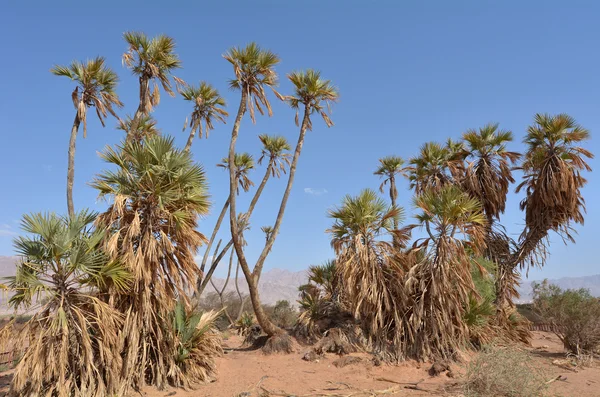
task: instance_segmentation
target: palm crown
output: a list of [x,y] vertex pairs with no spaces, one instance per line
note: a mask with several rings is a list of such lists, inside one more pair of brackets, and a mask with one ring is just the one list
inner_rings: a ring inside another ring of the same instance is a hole
[[[219,92],[211,85],[206,82],[202,81],[198,87],[190,85],[182,88],[180,92],[184,100],[194,102],[194,108],[189,118],[189,126],[194,134],[198,130],[198,137],[203,138],[203,131],[208,139],[210,130],[214,129],[213,120],[217,120],[225,124],[228,113],[223,109],[226,105],[225,99],[219,95]],[[184,126],[184,131],[188,123],[188,118]],[[202,124],[204,122],[204,131]]]
[[157,121],[150,115],[142,115],[137,125],[135,131],[131,130],[134,123],[132,117],[128,115],[125,119],[120,119],[116,128],[130,134],[136,141],[140,141],[146,138],[153,137],[160,135],[161,133],[160,129],[157,128]]
[[521,188],[526,188],[526,197],[521,203],[521,209],[525,210],[527,231],[522,237],[529,235],[530,239],[537,234],[544,235],[546,230],[553,230],[559,232],[566,238],[571,238],[569,222],[583,223],[583,213],[585,209],[585,203],[580,191],[586,182],[580,172],[592,170],[584,158],[593,158],[593,154],[585,149],[576,145],[590,138],[589,132],[577,124],[573,118],[565,114],[560,114],[553,116],[545,114],[536,114],[534,125],[530,126],[524,141],[528,148],[520,168],[524,174],[522,183],[517,187],[517,193]]
[[494,218],[499,218],[500,214],[504,212],[509,185],[514,182],[511,167],[520,157],[519,153],[508,151],[505,145],[513,139],[511,131],[498,130],[498,124],[489,124],[477,130],[470,130],[463,134],[463,139],[467,146],[466,158],[468,163],[465,174],[464,185],[466,191],[481,201],[484,212],[490,221]]
[[[239,187],[241,186],[246,193],[254,184],[248,177],[249,172],[254,169],[254,163],[253,156],[248,153],[244,152],[245,153],[236,153],[234,158],[234,162],[236,173],[238,190],[237,188],[237,194],[239,194]],[[229,169],[229,162],[228,158],[223,158],[221,162],[217,166],[225,169]]]
[[[308,112],[307,116],[316,112],[320,114],[328,127],[334,126],[328,114],[331,113],[330,107],[331,103],[336,102],[339,96],[337,88],[328,80],[322,79],[320,72],[312,69],[308,69],[305,71],[299,71],[288,74],[288,78],[292,83],[294,87],[294,95],[286,98],[291,107],[296,110],[296,125],[299,125],[299,120],[298,111],[302,103]],[[308,119],[308,128],[312,131],[312,123],[309,116]]]
[[448,146],[444,146],[436,142],[428,142],[421,147],[419,156],[413,157],[410,161],[411,166],[408,168],[409,172],[410,187],[415,189],[416,194],[421,194],[429,189],[439,189],[450,182],[451,178],[449,166],[456,154],[456,150],[451,150]]
[[280,58],[274,53],[268,50],[263,49],[253,42],[244,47],[233,47],[222,56],[231,63],[234,69],[235,79],[230,80],[229,84],[231,88],[242,91],[242,98],[246,100],[245,105],[249,111],[252,121],[255,122],[255,108],[263,115],[266,107],[268,115],[272,116],[272,110],[264,88],[269,86],[280,100],[284,98],[274,89],[278,83],[278,77],[274,68],[280,62]]
[[[124,38],[130,48],[122,56],[124,64],[131,69],[134,74],[140,77],[140,82],[144,82],[155,81],[154,88],[152,94],[149,89],[145,92],[143,100],[145,105],[144,113],[147,114],[160,103],[159,83],[166,92],[172,96],[174,95],[170,78],[172,71],[181,67],[181,62],[175,51],[175,41],[170,37],[164,35],[160,35],[150,39],[144,33],[138,32],[125,32]],[[182,81],[174,77],[176,83],[184,85]]]
[[55,66],[50,70],[54,75],[67,77],[76,82],[77,86],[72,93],[72,100],[77,112],[79,119],[83,124],[83,136],[87,137],[87,120],[86,115],[88,107],[95,107],[97,115],[103,126],[105,126],[105,120],[109,113],[118,119],[114,107],[122,107],[123,105],[119,99],[115,90],[118,82],[118,75],[107,66],[103,57],[97,57],[86,62],[73,61],[69,66]]
[[396,191],[395,185],[392,184],[392,180],[396,177],[395,176],[404,172],[403,163],[404,165],[404,160],[397,156],[387,156],[379,159],[380,164],[374,174],[379,176],[385,178],[381,184],[379,188],[382,193],[384,186],[389,182],[392,190]]
[[271,167],[272,176],[280,176],[281,172],[286,173],[286,164],[288,168],[291,163],[290,158],[290,154],[286,152],[292,149],[284,136],[273,136],[265,134],[262,134],[258,136],[263,146],[261,152],[261,156],[258,161],[258,164],[262,164],[263,159],[267,158]]

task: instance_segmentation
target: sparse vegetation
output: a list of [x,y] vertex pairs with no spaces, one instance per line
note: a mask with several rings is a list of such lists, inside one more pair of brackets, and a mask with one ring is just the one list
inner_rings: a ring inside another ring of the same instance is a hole
[[468,364],[464,392],[466,397],[524,397],[545,396],[548,387],[546,374],[534,362],[528,353],[516,348],[487,346]]

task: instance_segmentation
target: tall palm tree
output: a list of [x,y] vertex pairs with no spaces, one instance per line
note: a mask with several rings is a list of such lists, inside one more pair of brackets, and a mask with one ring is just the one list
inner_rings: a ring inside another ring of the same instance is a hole
[[473,252],[477,255],[485,245],[485,228],[486,220],[478,200],[465,193],[457,186],[449,185],[437,190],[429,190],[415,197],[415,206],[422,211],[417,216],[418,225],[426,230],[426,238],[415,241],[415,249],[424,253],[421,260],[411,268],[406,278],[406,288],[413,301],[403,323],[407,338],[404,345],[405,355],[421,359],[436,357],[446,357],[465,343],[468,333],[463,318],[471,296],[475,291],[471,273],[471,261],[469,253]]
[[[219,92],[207,82],[201,81],[198,87],[190,85],[182,88],[180,92],[184,100],[194,102],[194,107],[189,119],[190,134],[184,150],[190,150],[196,131],[201,139],[205,133],[208,139],[209,131],[214,128],[213,123],[214,120],[226,123],[225,117],[229,114],[223,109],[226,105],[225,99],[219,95]],[[188,124],[187,117],[184,126],[184,132]]]
[[408,177],[410,181],[410,187],[414,189],[416,194],[421,194],[430,189],[440,189],[452,182],[452,175],[450,167],[450,162],[454,159],[456,152],[448,147],[435,142],[428,142],[423,145],[420,150],[419,156],[411,158],[410,162],[411,166],[408,169]]
[[105,233],[102,229],[94,228],[95,213],[83,211],[68,217],[61,217],[53,213],[45,214],[38,213],[24,216],[22,223],[23,231],[28,235],[15,239],[15,247],[22,260],[17,266],[16,275],[9,278],[8,289],[15,292],[8,303],[14,308],[32,310],[33,303],[39,306],[18,334],[19,345],[26,346],[25,352],[16,369],[11,384],[10,395],[101,396],[118,394],[120,383],[120,351],[118,334],[123,324],[123,315],[98,297],[98,288],[110,284],[120,291],[128,291],[130,275],[117,263],[110,261],[99,246]]
[[123,328],[124,346],[124,367],[122,372],[127,384],[139,390],[146,382],[161,388],[169,383],[184,386],[192,382],[206,380],[206,372],[191,370],[185,374],[177,370],[178,365],[173,355],[175,340],[164,331],[169,328],[168,319],[178,299],[188,305],[187,295],[194,288],[200,274],[194,258],[199,246],[206,242],[206,237],[196,230],[198,218],[208,213],[210,205],[205,174],[201,166],[193,162],[189,153],[175,148],[173,138],[160,136],[147,139],[142,143],[134,141],[127,142],[118,150],[109,147],[100,155],[104,160],[114,166],[115,170],[103,172],[94,179],[92,186],[98,190],[101,198],[113,198],[113,203],[98,218],[98,223],[112,232],[106,239],[105,246],[109,255],[124,264],[133,276],[133,285],[130,293],[118,294],[114,297],[114,305],[127,314]]
[[107,66],[103,57],[98,57],[84,62],[75,61],[67,66],[55,66],[50,70],[54,75],[67,77],[77,83],[72,95],[72,99],[76,112],[70,136],[68,154],[67,191],[67,198],[68,214],[74,215],[73,193],[74,173],[74,162],[76,146],[76,138],[81,123],[83,123],[83,137],[87,137],[87,109],[94,106],[97,115],[103,127],[109,114],[119,119],[113,108],[123,106],[115,91],[118,81],[118,75]]
[[[529,127],[524,141],[527,146],[522,165],[518,167],[523,173],[523,180],[516,190],[525,189],[526,197],[521,201],[520,208],[525,211],[525,229],[519,238],[518,247],[510,262],[511,269],[536,265],[543,266],[545,258],[545,241],[550,231],[558,233],[564,240],[573,242],[572,229],[573,223],[584,224],[585,202],[580,190],[587,182],[581,172],[592,170],[585,160],[593,158],[593,153],[577,145],[589,139],[589,132],[568,115],[564,114],[553,115],[543,114],[535,114],[533,125]],[[511,305],[509,298],[502,305]]]
[[117,129],[125,132],[125,134],[130,134],[133,140],[140,141],[146,138],[157,136],[161,134],[160,130],[157,126],[157,121],[150,115],[142,115],[137,124],[136,130],[132,130],[133,118],[128,115],[125,119],[121,119],[117,125]]
[[[397,196],[396,179],[396,175],[404,173],[403,163],[404,164],[403,159],[397,156],[387,156],[379,159],[380,165],[374,173],[384,179],[379,188],[382,193],[386,184],[389,184],[389,193],[391,202],[393,206],[396,206]],[[393,226],[397,229],[398,226],[396,222]]]
[[500,214],[504,212],[509,186],[514,181],[511,168],[520,157],[520,153],[508,151],[505,145],[513,140],[512,132],[498,129],[498,124],[489,124],[477,130],[468,130],[462,137],[468,148],[466,156],[467,164],[463,187],[468,193],[480,201],[490,227],[494,220],[499,219]]
[[336,254],[335,267],[339,283],[338,288],[342,289],[342,300],[356,319],[360,321],[363,331],[378,352],[384,355],[395,354],[389,347],[390,338],[397,349],[401,342],[401,335],[397,332],[400,328],[402,312],[401,308],[405,301],[401,278],[404,273],[392,242],[386,239],[390,237],[394,241],[406,243],[408,236],[405,231],[399,231],[393,226],[402,220],[403,212],[401,208],[390,206],[372,190],[366,188],[357,197],[345,196],[341,206],[330,210],[328,216],[334,219],[334,224],[327,231],[331,236],[331,244]]
[[[126,32],[123,37],[128,45],[128,49],[122,56],[123,62],[139,80],[139,105],[134,115],[130,130],[135,131],[143,115],[149,115],[153,108],[159,104],[160,100],[159,83],[169,95],[175,96],[170,79],[172,71],[181,67],[181,61],[175,52],[175,41],[170,37],[164,35],[148,38],[143,32]],[[185,85],[183,81],[173,76],[176,84]],[[133,139],[132,134],[127,134],[127,139]],[[154,87],[150,88],[150,83],[154,81]]]
[[[300,126],[300,131],[298,140],[292,160],[286,188],[284,192],[277,217],[273,227],[273,231],[255,264],[253,271],[251,272],[241,246],[238,240],[238,233],[233,225],[232,230],[232,239],[243,271],[249,285],[249,291],[257,319],[267,335],[272,336],[281,332],[268,318],[264,312],[258,294],[258,283],[264,262],[274,243],[279,231],[287,203],[293,184],[297,165],[301,152],[307,130],[312,130],[311,115],[317,113],[322,117],[328,127],[332,127],[333,123],[327,113],[330,103],[337,101],[338,95],[337,90],[330,81],[321,78],[320,72],[309,69],[310,70],[291,73],[287,76],[294,86],[294,94],[286,99],[292,108],[296,110],[296,124]],[[299,122],[298,113],[302,107],[304,114],[301,124]],[[233,155],[230,148],[230,157]],[[233,147],[235,143],[232,137]]]

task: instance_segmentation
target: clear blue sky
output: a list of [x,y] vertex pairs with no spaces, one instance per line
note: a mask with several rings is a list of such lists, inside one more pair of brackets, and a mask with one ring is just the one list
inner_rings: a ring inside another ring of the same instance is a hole
[[[0,34],[5,39],[0,74],[4,76],[0,96],[2,195],[0,209],[0,255],[12,255],[12,241],[22,214],[33,211],[66,211],[65,184],[69,132],[75,111],[69,98],[74,85],[66,79],[52,76],[48,70],[54,65],[103,54],[122,79],[117,90],[126,106],[122,114],[135,112],[138,81],[120,63],[125,46],[121,34],[128,30],[141,30],[150,35],[162,33],[175,37],[184,68],[176,74],[190,83],[205,79],[220,89],[235,113],[240,94],[228,91],[226,82],[232,75],[231,67],[220,55],[230,47],[255,41],[281,55],[280,74],[307,67],[318,68],[340,88],[341,99],[332,116],[336,126],[328,130],[319,119],[308,135],[282,230],[266,266],[297,270],[333,256],[325,230],[331,223],[325,213],[346,194],[355,194],[365,187],[378,188],[379,181],[372,173],[379,157],[390,154],[411,157],[425,141],[459,137],[466,130],[493,121],[514,132],[517,139],[510,149],[521,151],[523,134],[536,112],[568,113],[593,132],[587,148],[600,155],[600,45],[600,4],[594,1],[295,1],[289,0],[265,1],[171,2],[145,0],[88,2],[4,1],[0,7]],[[584,191],[589,206],[585,227],[578,227],[577,245],[565,246],[555,238],[545,270],[533,272],[533,278],[600,274],[598,255],[600,171],[597,159],[590,163],[596,170]],[[106,167],[97,157],[97,151],[122,139],[112,119],[106,129],[90,113],[87,139],[78,139],[76,157],[75,206],[101,210],[106,205],[96,200],[96,192],[87,185],[95,173]],[[192,155],[206,167],[214,206],[212,215],[201,221],[200,230],[208,235],[226,196],[227,174],[214,166],[226,152],[232,124],[217,126],[208,140],[195,140]],[[279,133],[295,143],[297,134],[292,111],[273,99],[274,118],[260,117],[255,126],[245,119],[238,148],[259,155],[258,133]],[[269,185],[255,214],[248,253],[254,259],[264,240],[259,227],[273,222],[285,182],[279,180]],[[177,143],[183,147],[187,134],[180,131],[190,107],[184,100],[163,95],[155,115],[163,132],[175,135]],[[515,237],[523,226],[517,195],[511,195],[504,223]],[[399,182],[400,201],[411,213],[411,194],[405,181]],[[282,78],[281,92],[290,93],[290,85]],[[306,188],[323,194],[307,194]],[[253,178],[260,179],[262,168]]]

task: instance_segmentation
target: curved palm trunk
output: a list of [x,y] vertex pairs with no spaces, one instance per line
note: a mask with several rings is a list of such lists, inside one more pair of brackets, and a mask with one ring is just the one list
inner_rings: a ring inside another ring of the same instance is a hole
[[[265,260],[273,245],[281,225],[286,206],[291,190],[293,183],[298,160],[301,153],[305,135],[308,127],[310,111],[309,107],[305,106],[304,118],[300,130],[298,142],[294,153],[287,184],[271,236],[267,242],[256,263],[253,271],[251,272],[243,251],[237,226],[235,207],[235,199],[234,194],[236,190],[236,182],[235,178],[234,167],[230,167],[230,195],[231,199],[230,212],[230,222],[233,242],[238,258],[240,262],[240,266],[248,283],[250,296],[257,319],[263,330],[269,336],[273,336],[284,331],[271,322],[263,309],[258,292],[258,284],[260,276]],[[233,164],[234,160],[235,146],[239,129],[239,125],[246,105],[246,96],[244,91],[242,91],[242,99],[232,134],[232,139],[230,144],[229,159],[229,164]]]
[[76,141],[77,135],[80,124],[81,121],[79,117],[79,113],[77,113],[75,117],[71,132],[69,143],[68,154],[68,161],[67,184],[67,203],[69,217],[74,215],[73,193],[74,175],[74,165],[75,159]]
[[[231,247],[233,243],[231,239],[226,245],[221,252],[213,261],[209,270],[200,285],[197,291],[197,297],[199,298],[202,294],[211,278],[216,268],[224,256]],[[215,250],[215,256],[220,244],[220,242]]]
[[149,98],[149,84],[150,82],[148,78],[144,76],[140,76],[139,79],[140,86],[139,89],[139,105],[135,113],[128,132],[126,136],[126,142],[129,142],[132,138],[133,132],[137,130],[141,117],[148,114],[148,106],[147,102]]
[[234,325],[234,321],[231,317],[224,302],[223,297],[225,291],[227,286],[230,279],[233,260],[234,250],[232,250],[230,255],[229,262],[228,272],[223,287],[219,290],[213,282],[211,278],[210,281],[211,284],[219,296],[222,309],[230,324],[230,325]]

